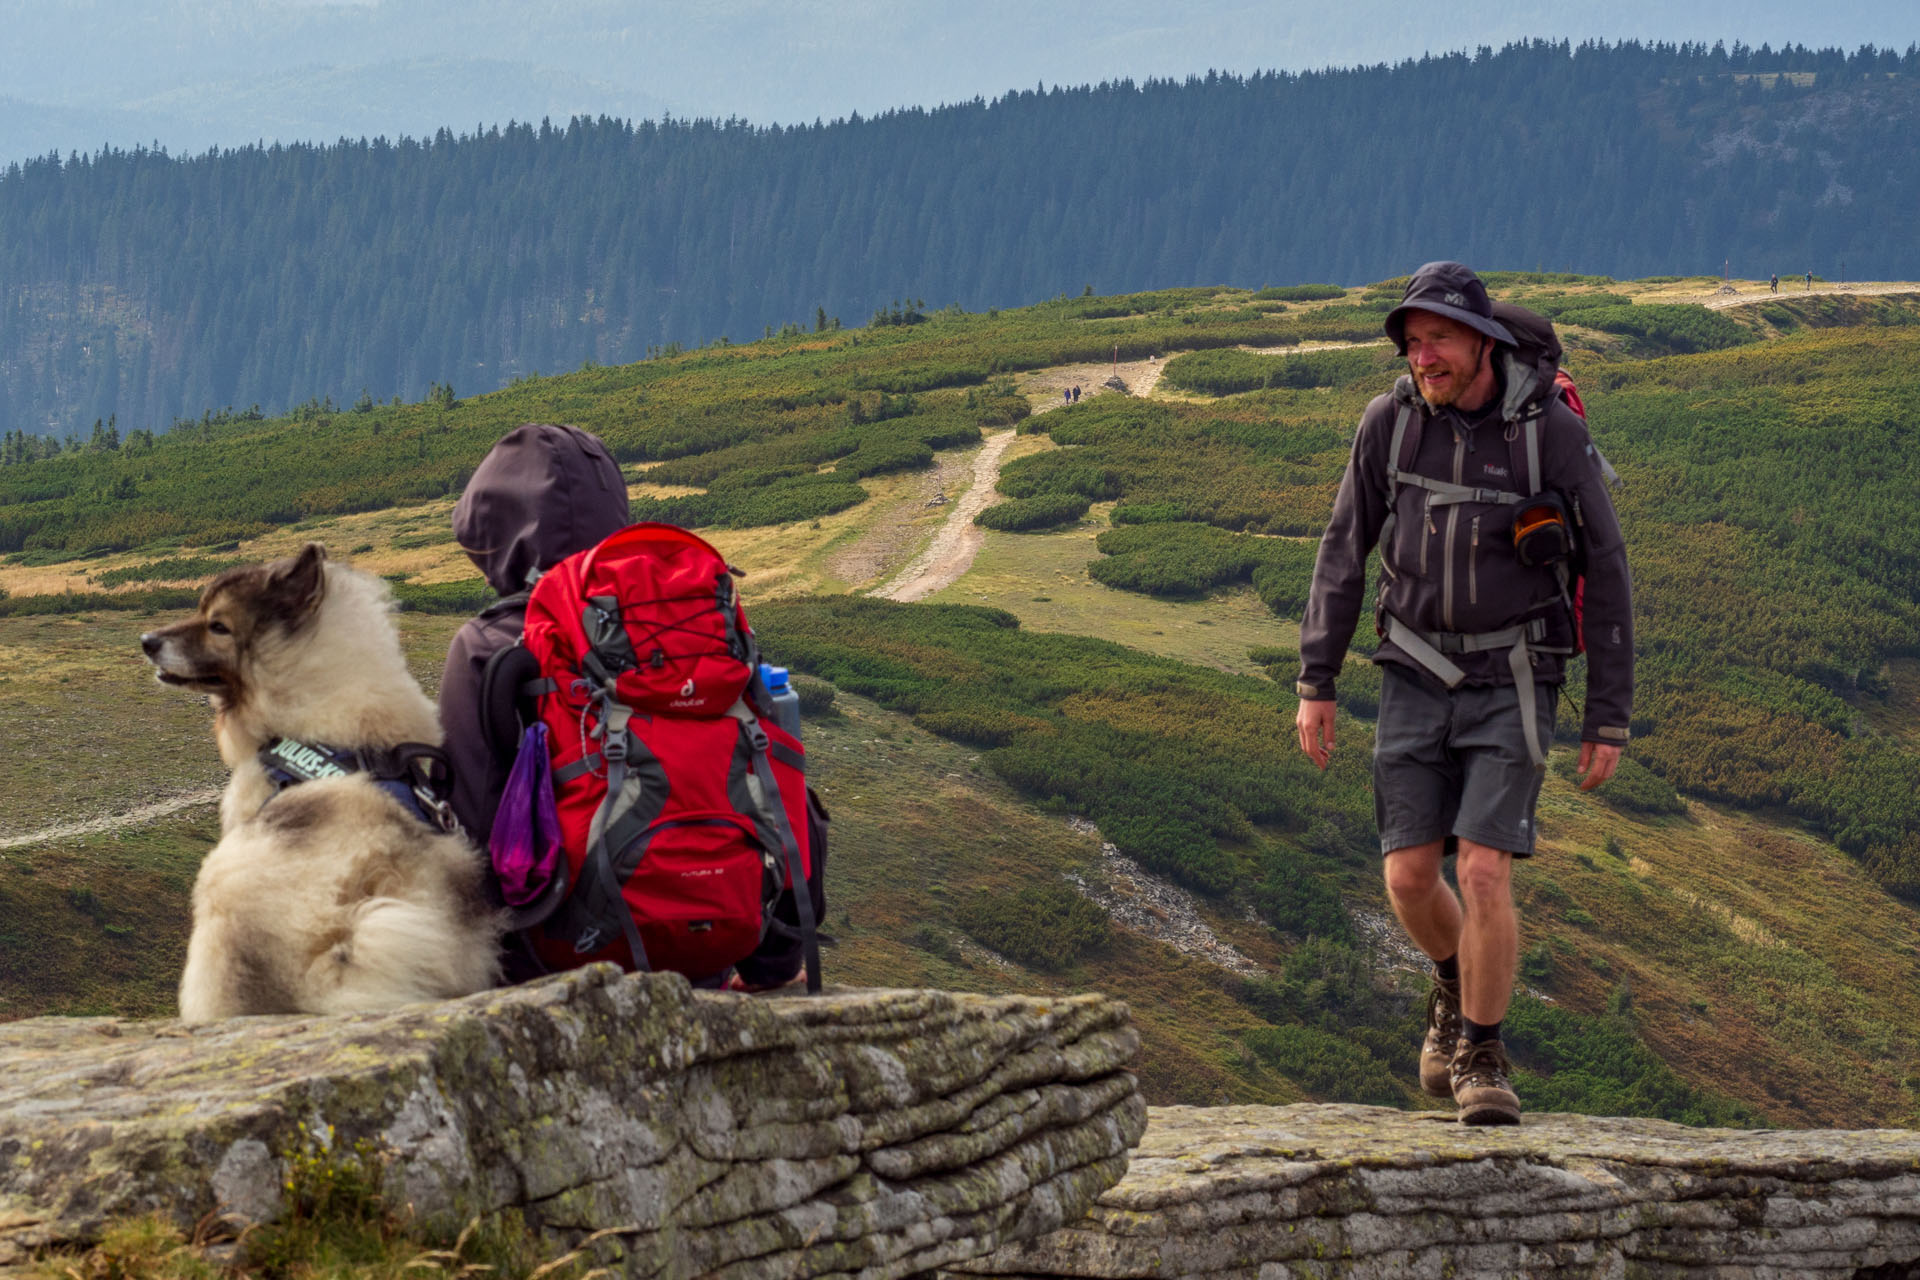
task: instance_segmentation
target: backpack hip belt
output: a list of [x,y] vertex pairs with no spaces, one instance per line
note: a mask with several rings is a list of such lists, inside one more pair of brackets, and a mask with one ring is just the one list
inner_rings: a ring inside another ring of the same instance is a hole
[[1532,669],[1533,651],[1560,654],[1571,652],[1566,647],[1541,645],[1546,635],[1545,620],[1537,617],[1521,624],[1491,632],[1475,633],[1420,632],[1389,613],[1386,617],[1386,639],[1442,681],[1450,690],[1458,687],[1465,678],[1465,672],[1445,655],[1507,649],[1509,666],[1518,696],[1522,724],[1529,757],[1536,769],[1543,768],[1547,757],[1541,734]]

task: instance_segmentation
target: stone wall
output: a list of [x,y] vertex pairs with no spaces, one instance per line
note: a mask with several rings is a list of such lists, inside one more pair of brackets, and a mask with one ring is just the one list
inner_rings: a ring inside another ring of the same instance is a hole
[[1534,1114],[1520,1128],[1463,1128],[1446,1112],[1405,1112],[1347,1104],[1286,1107],[1156,1108],[1125,1180],[1101,1196],[1087,1220],[1039,1239],[1009,1246],[958,1271],[1004,1277],[1205,1277],[1235,1280],[1278,1280],[1283,1276],[1437,1280],[1443,1277],[1509,1277],[1761,1280],[1812,1277],[1920,1278],[1920,1133],[1905,1131],[1739,1131],[1692,1129],[1657,1121]]
[[39,1019],[0,1025],[0,1268],[45,1245],[83,1246],[109,1218],[162,1209],[189,1223],[219,1206],[247,1220],[280,1213],[286,1154],[320,1134],[343,1147],[370,1138],[388,1154],[387,1186],[429,1224],[455,1231],[473,1217],[514,1209],[557,1246],[615,1228],[596,1248],[630,1276],[800,1277],[850,1271],[881,1280],[960,1261],[1075,1220],[1121,1173],[1145,1120],[1127,1065],[1138,1047],[1123,1004],[1096,995],[1054,1000],[889,990],[766,999],[693,992],[677,976],[626,977],[603,965],[520,988],[388,1014],[334,1018],[252,1018],[203,1027],[106,1019]]

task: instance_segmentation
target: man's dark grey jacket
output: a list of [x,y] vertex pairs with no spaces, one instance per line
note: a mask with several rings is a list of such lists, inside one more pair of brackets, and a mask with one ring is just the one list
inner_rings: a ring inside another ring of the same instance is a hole
[[[1311,700],[1329,700],[1357,623],[1365,608],[1365,567],[1388,516],[1388,453],[1396,417],[1404,404],[1413,407],[1407,434],[1418,433],[1418,449],[1408,470],[1434,479],[1491,489],[1526,492],[1525,453],[1507,438],[1529,414],[1539,413],[1542,487],[1560,494],[1576,522],[1586,580],[1583,609],[1589,677],[1582,740],[1619,745],[1627,740],[1633,693],[1633,634],[1630,581],[1620,528],[1586,425],[1553,391],[1551,365],[1525,366],[1504,346],[1499,349],[1502,388],[1497,411],[1473,427],[1451,409],[1430,410],[1403,374],[1393,392],[1377,397],[1365,411],[1317,558],[1309,603],[1302,624],[1300,694]],[[1384,547],[1384,610],[1421,633],[1488,633],[1540,618],[1546,627],[1544,646],[1572,649],[1572,622],[1553,569],[1520,565],[1512,538],[1513,504],[1469,503],[1427,508],[1428,491],[1405,483],[1395,490],[1391,545]],[[1449,655],[1473,686],[1513,684],[1506,650]],[[1562,683],[1566,658],[1532,646],[1537,683]],[[1375,660],[1397,663],[1431,681],[1424,668],[1390,642],[1383,641]]]

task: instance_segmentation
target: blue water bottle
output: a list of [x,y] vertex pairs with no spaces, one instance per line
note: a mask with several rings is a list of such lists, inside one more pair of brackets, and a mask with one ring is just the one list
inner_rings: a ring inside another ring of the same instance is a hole
[[792,688],[787,668],[762,663],[759,668],[761,680],[767,689],[772,703],[775,722],[786,732],[798,741],[801,736],[801,723],[799,699],[796,691]]

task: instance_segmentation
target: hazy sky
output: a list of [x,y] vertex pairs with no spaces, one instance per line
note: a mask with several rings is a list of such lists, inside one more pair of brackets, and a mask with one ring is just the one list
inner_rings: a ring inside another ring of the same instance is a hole
[[1920,1],[1904,0],[1566,0],[1528,5],[1510,0],[1458,0],[1451,6],[1348,0],[778,0],[0,0],[0,159],[159,139],[175,150],[253,141],[411,133],[572,114],[741,116],[757,122],[792,122],[997,95],[1011,89],[1226,70],[1302,69],[1385,61],[1530,37],[1685,40],[1854,46],[1920,44]]

